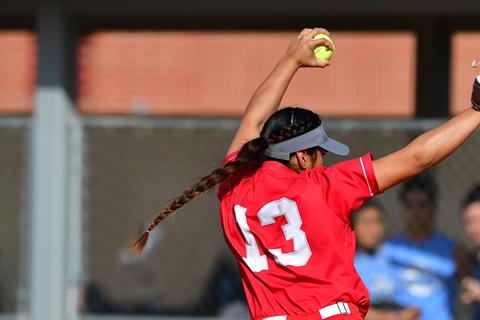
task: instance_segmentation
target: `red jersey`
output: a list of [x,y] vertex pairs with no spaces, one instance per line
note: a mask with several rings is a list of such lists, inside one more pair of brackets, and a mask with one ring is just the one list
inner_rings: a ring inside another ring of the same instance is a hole
[[[313,313],[324,307],[340,301],[356,305],[363,316],[367,313],[369,305],[369,294],[354,267],[355,236],[351,221],[351,213],[374,195],[380,192],[373,169],[371,154],[362,157],[342,162],[327,168],[323,166],[297,173],[277,161],[267,161],[253,174],[228,178],[220,186],[218,193],[220,200],[220,215],[225,238],[239,264],[243,283],[252,319],[284,315],[299,315]],[[226,157],[226,163],[235,159],[236,153]]]

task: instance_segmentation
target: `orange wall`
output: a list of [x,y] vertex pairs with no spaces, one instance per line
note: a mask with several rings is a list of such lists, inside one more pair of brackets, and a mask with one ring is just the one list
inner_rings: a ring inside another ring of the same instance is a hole
[[[283,52],[293,33],[238,32],[97,32],[82,38],[79,50],[79,71],[78,75],[79,105],[82,112],[90,114],[123,114],[135,112],[163,115],[198,115],[203,116],[240,115],[251,94]],[[301,70],[294,79],[283,103],[309,106],[324,115],[349,116],[390,116],[411,117],[414,111],[415,85],[415,36],[409,33],[362,33],[340,32],[332,34],[337,50],[331,66],[324,70]],[[36,37],[32,31],[20,30],[5,30],[0,32],[0,114],[19,114],[32,112],[36,78]],[[480,32],[462,32],[454,35],[452,40],[451,101],[451,112],[455,114],[469,106],[472,79],[480,70],[471,68],[472,59],[480,60]]]
[[[133,32],[105,31],[87,35],[82,38],[79,51],[78,86],[80,111],[94,114],[135,112],[162,115],[236,116],[241,114],[251,94],[283,53],[293,33],[251,32]],[[412,33],[339,33],[332,34],[337,49],[331,66],[323,70],[304,69],[297,74],[284,100],[284,104],[311,106],[323,115],[338,116],[393,116],[408,117],[414,114],[415,86],[415,55],[416,39]]]
[[0,31],[0,113],[18,114],[31,112],[33,104],[33,97],[36,79],[36,38],[34,32],[18,30],[19,31]]
[[452,114],[455,114],[471,106],[470,101],[473,81],[474,77],[480,74],[480,68],[472,69],[472,60],[480,61],[480,32],[472,33],[462,32],[454,35],[452,41],[452,55],[451,86],[451,94],[450,109]]

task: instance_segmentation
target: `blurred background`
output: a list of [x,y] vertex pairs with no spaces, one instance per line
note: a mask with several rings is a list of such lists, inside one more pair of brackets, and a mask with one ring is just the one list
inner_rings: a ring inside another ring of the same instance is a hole
[[[205,318],[248,319],[237,268],[225,244],[218,219],[218,202],[213,191],[185,207],[156,230],[144,255],[133,257],[126,251],[130,242],[163,205],[220,164],[251,94],[284,53],[291,37],[305,27],[321,26],[330,30],[337,49],[330,68],[299,70],[281,104],[307,107],[321,114],[331,135],[350,144],[353,158],[370,151],[378,158],[400,148],[416,136],[469,106],[472,81],[480,69],[472,69],[472,60],[480,61],[480,4],[479,0],[369,1],[340,0],[331,2],[229,1],[82,0],[2,0],[0,8],[0,320],[33,319],[37,320]],[[433,228],[473,253],[477,247],[466,234],[461,203],[471,188],[480,181],[480,136],[476,133],[457,153],[429,173],[438,187]],[[404,210],[399,186],[377,197],[383,206],[387,238],[405,232]],[[461,303],[454,297],[456,319],[470,319],[472,306]],[[328,164],[341,160],[328,155]]]

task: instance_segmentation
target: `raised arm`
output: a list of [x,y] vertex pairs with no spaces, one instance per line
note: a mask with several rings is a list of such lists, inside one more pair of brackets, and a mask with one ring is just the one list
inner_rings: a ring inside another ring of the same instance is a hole
[[249,101],[238,130],[235,135],[227,153],[228,154],[241,148],[244,143],[255,138],[259,137],[260,132],[263,125],[270,115],[278,109],[283,96],[293,76],[300,67],[325,67],[329,65],[329,62],[318,60],[314,57],[313,51],[315,47],[322,44],[331,47],[330,43],[323,39],[314,40],[313,37],[318,34],[329,34],[327,30],[318,28],[312,29],[303,29],[291,42],[284,56],[278,62],[272,71],[257,89]]
[[417,138],[405,147],[400,150],[373,162],[375,174],[381,190],[385,190],[432,167],[444,159],[458,148],[480,125],[480,83],[476,79],[473,86],[472,101],[473,107],[464,111],[440,126],[424,133]]

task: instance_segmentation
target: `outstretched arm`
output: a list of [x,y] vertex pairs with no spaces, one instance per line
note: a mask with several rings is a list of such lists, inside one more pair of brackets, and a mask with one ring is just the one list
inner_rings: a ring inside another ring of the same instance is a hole
[[282,98],[290,82],[299,67],[325,67],[329,65],[329,62],[318,60],[314,57],[313,51],[316,46],[323,45],[331,47],[330,43],[323,39],[314,40],[313,37],[318,34],[329,34],[327,30],[319,28],[313,29],[303,29],[291,42],[284,56],[278,62],[272,71],[257,89],[251,98],[244,114],[238,130],[229,148],[227,154],[240,149],[243,144],[259,136],[262,127],[268,117],[278,109]]
[[[402,149],[373,162],[375,174],[381,190],[385,190],[432,167],[444,159],[458,148],[480,125],[480,112],[471,108],[459,114],[447,122],[440,126],[424,133]],[[480,105],[480,87],[476,81],[473,88],[472,101],[473,105]]]

